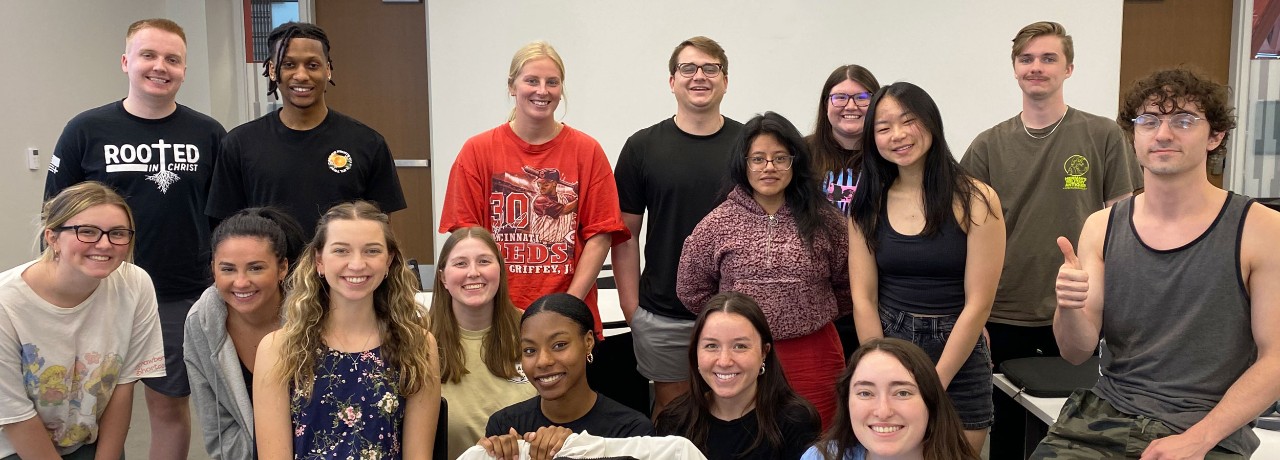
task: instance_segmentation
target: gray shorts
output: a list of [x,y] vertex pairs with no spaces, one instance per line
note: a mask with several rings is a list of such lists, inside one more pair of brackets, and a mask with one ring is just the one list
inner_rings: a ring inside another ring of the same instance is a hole
[[691,320],[679,319],[655,314],[643,308],[637,308],[632,316],[631,327],[634,351],[637,363],[637,371],[645,377],[655,382],[681,382],[689,379],[688,348],[695,321]]
[[159,377],[142,379],[143,385],[165,396],[176,398],[187,397],[191,393],[183,353],[183,344],[186,316],[199,296],[194,298],[159,302],[158,314],[162,331],[166,373],[164,377]]

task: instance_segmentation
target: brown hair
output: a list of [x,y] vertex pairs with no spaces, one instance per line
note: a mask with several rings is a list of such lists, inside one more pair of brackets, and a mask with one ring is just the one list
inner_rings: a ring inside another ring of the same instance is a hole
[[[868,92],[874,93],[880,89],[880,84],[872,73],[861,65],[852,64],[840,66],[833,70],[823,85],[818,106],[814,132],[807,139],[813,158],[812,164],[817,177],[821,180],[827,172],[851,168],[856,172],[861,170],[862,151],[857,150],[851,155],[847,155],[835,138],[832,125],[827,115],[828,98],[833,87],[847,80],[853,81],[864,87]],[[860,142],[855,148],[861,149]]]
[[1067,64],[1073,64],[1074,56],[1074,50],[1072,37],[1066,31],[1065,27],[1056,22],[1046,21],[1040,21],[1028,25],[1022,28],[1012,40],[1013,43],[1011,55],[1011,60],[1016,60],[1017,56],[1022,53],[1028,42],[1033,39],[1041,36],[1052,35],[1061,39],[1064,54]]
[[684,41],[675,47],[669,59],[669,72],[671,76],[675,75],[678,62],[678,56],[683,49],[691,46],[709,55],[718,60],[721,65],[721,71],[726,77],[729,73],[729,61],[724,49],[713,39],[703,36],[695,36]]
[[173,21],[168,19],[160,18],[137,20],[128,27],[126,35],[126,47],[128,41],[139,31],[146,28],[153,28],[172,33],[180,37],[185,45],[186,43],[186,37],[183,28]]
[[[703,380],[698,370],[698,347],[702,332],[710,316],[716,313],[739,315],[749,321],[760,336],[764,357],[764,371],[758,378],[754,399],[758,434],[751,444],[742,446],[738,456],[744,456],[765,445],[776,450],[785,442],[779,429],[780,419],[788,418],[798,413],[805,413],[809,420],[817,421],[819,417],[812,405],[794,392],[787,379],[773,347],[775,342],[764,313],[756,301],[748,295],[727,290],[710,298],[700,312],[694,326],[687,349],[689,380],[689,391],[678,397],[659,414],[655,422],[655,428],[659,434],[684,436],[704,451],[710,443],[708,436],[713,417],[710,411],[714,396],[708,383]],[[785,420],[792,423],[803,423],[805,420]]]
[[489,331],[485,334],[481,352],[483,360],[490,373],[501,378],[508,379],[516,377],[516,365],[519,361],[519,327],[521,312],[515,307],[510,298],[507,269],[501,253],[491,233],[480,227],[463,227],[452,232],[443,245],[437,263],[430,314],[431,330],[437,341],[440,355],[441,379],[442,383],[459,383],[468,372],[461,344],[460,329],[452,307],[453,298],[445,287],[441,276],[453,249],[460,242],[467,239],[475,239],[484,243],[495,255],[500,272],[497,292],[493,300],[492,322]]
[[849,358],[849,363],[837,383],[837,407],[830,427],[817,444],[825,460],[839,460],[844,458],[844,453],[859,443],[853,433],[849,410],[850,386],[853,374],[862,358],[873,352],[881,352],[891,355],[900,362],[913,377],[928,410],[929,420],[922,443],[925,460],[979,460],[978,456],[965,438],[961,421],[942,385],[934,364],[924,351],[910,342],[894,338],[875,338],[861,345]]
[[1195,104],[1203,111],[1212,133],[1223,133],[1222,142],[1210,153],[1217,153],[1225,151],[1230,131],[1236,127],[1234,108],[1230,101],[1230,88],[1214,81],[1198,71],[1183,67],[1158,70],[1149,75],[1134,82],[1124,95],[1121,111],[1117,117],[1117,122],[1132,141],[1134,132],[1133,119],[1150,103],[1154,102],[1160,108],[1162,113],[1174,113],[1183,109],[1185,104]]

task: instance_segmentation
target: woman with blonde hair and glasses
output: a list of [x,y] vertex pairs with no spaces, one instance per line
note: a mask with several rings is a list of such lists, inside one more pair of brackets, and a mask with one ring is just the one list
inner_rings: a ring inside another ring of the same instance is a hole
[[263,337],[256,359],[259,367],[253,381],[255,428],[260,458],[330,457],[431,459],[440,401],[440,390],[436,346],[415,299],[417,277],[409,270],[384,213],[369,202],[357,201],[335,205],[321,217],[313,240],[304,251],[290,279],[284,306],[284,327]]
[[592,310],[597,336],[603,331],[596,302],[595,282],[610,247],[631,238],[619,211],[618,193],[608,158],[597,140],[555,119],[555,112],[564,96],[565,66],[555,48],[544,42],[532,42],[519,49],[512,59],[506,88],[516,103],[508,122],[470,138],[460,150],[451,170],[439,227],[442,233],[469,226],[480,226],[489,230],[504,248],[504,257],[509,269],[510,293],[515,306],[522,309],[541,296],[555,292],[567,292],[585,301]]
[[41,237],[46,247],[40,258],[0,273],[0,458],[122,458],[133,399],[133,386],[136,380],[166,375],[155,292],[150,276],[130,261],[134,245],[134,220],[124,199],[101,182],[89,181],[67,187],[43,205]]

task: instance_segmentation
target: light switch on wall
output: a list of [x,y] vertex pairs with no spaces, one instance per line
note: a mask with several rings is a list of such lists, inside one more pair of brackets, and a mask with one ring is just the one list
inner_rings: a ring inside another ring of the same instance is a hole
[[26,153],[26,162],[28,169],[34,171],[39,169],[39,150],[36,148],[28,148]]

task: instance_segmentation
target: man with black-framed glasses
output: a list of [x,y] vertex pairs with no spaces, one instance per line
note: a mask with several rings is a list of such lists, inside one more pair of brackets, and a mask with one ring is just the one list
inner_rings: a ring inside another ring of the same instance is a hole
[[[209,273],[211,224],[204,212],[214,166],[226,130],[215,120],[175,101],[186,74],[186,38],[182,27],[168,19],[147,19],[134,22],[127,30],[121,66],[129,81],[126,98],[83,112],[68,122],[56,145],[48,169],[44,196],[46,201],[72,185],[92,179],[109,185],[125,198],[133,213],[138,231],[134,262],[149,274],[155,286],[165,353],[165,377],[143,379],[151,429],[150,459],[187,458],[191,427],[189,398],[190,390],[182,352],[184,321],[191,306],[212,281]],[[91,236],[103,237],[100,229],[78,228],[75,235],[83,242]],[[122,229],[108,229],[108,238],[117,245]]]
[[[711,38],[697,36],[684,41],[675,48],[668,62],[669,85],[677,103],[676,114],[636,133],[626,141],[615,168],[621,211],[633,237],[612,249],[612,260],[622,308],[632,331],[638,372],[654,382],[653,415],[659,413],[668,403],[687,390],[687,348],[695,317],[675,296],[675,278],[683,242],[700,220],[717,204],[715,200],[722,188],[733,145],[744,125],[720,114],[720,105],[728,87],[729,62],[723,48]],[[646,212],[650,217],[645,238],[645,267],[641,273],[639,236]]]

